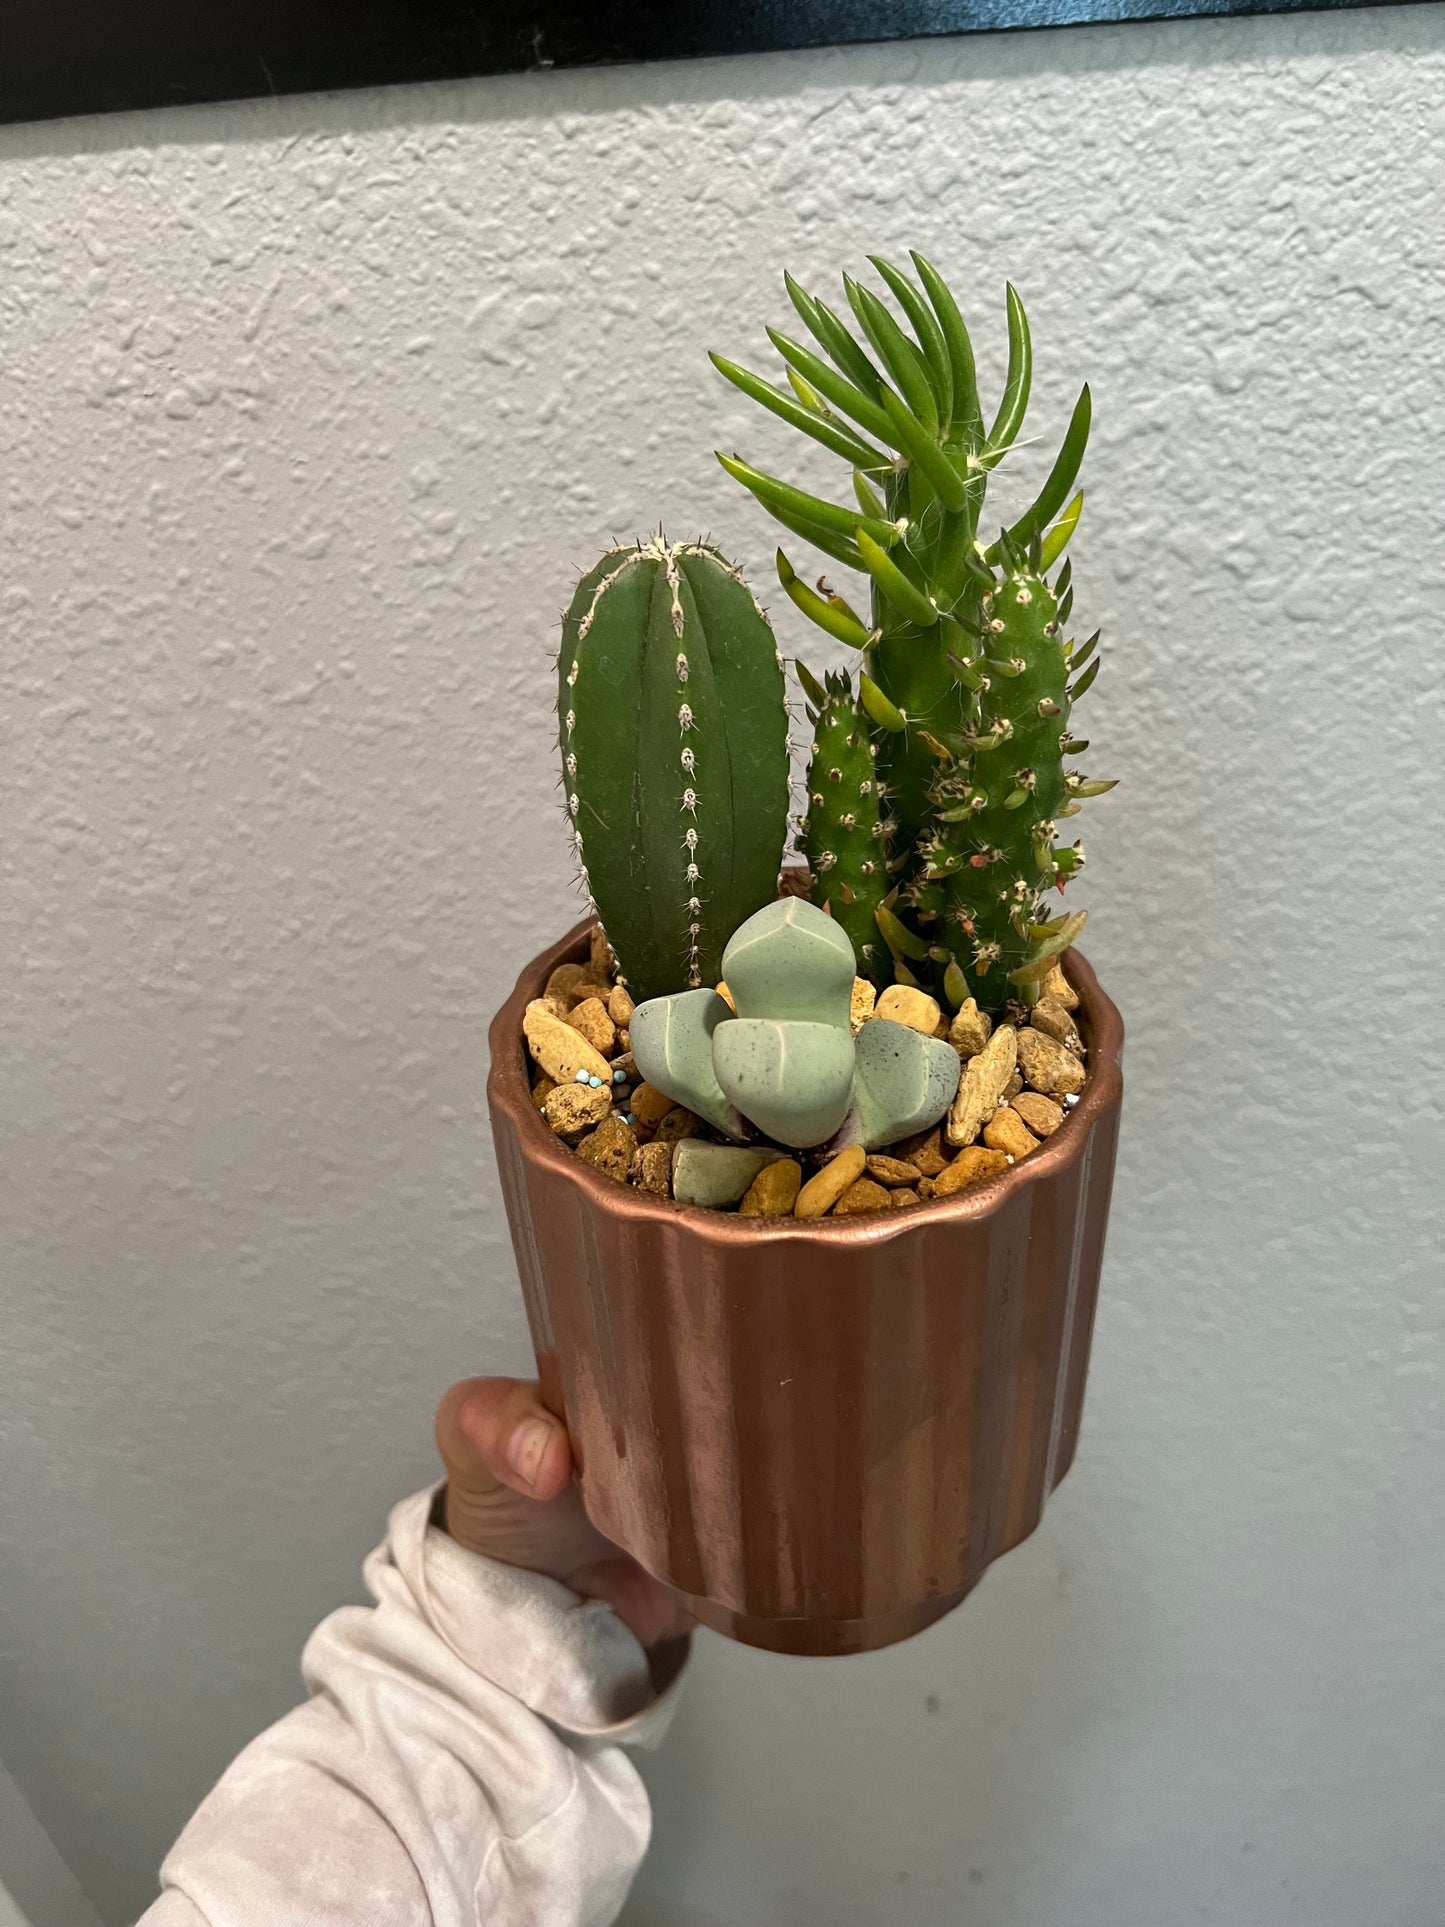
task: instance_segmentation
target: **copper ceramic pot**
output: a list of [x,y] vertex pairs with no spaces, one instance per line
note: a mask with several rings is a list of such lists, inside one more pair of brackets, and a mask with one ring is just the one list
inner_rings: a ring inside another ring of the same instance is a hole
[[731,1638],[779,1652],[828,1656],[880,1648],[919,1632],[961,1601],[993,1560],[1028,1536],[1072,1460],[1077,1440],[1122,1101],[1122,1020],[1077,952],[1067,956],[1091,1073],[1078,1105],[1053,1137],[1003,1176],[934,1205],[836,1220],[750,1219],[678,1204],[605,1179],[558,1141],[531,1103],[521,1015],[559,963],[586,958],[586,923],[528,966],[492,1025],[489,1094],[495,1147],[545,1398],[566,1419],[581,1466],[586,1507],[596,1526],[686,1599],[697,1619]]

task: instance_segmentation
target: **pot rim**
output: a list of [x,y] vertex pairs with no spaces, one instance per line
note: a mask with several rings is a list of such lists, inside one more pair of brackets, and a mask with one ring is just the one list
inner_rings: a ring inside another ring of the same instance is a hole
[[609,1179],[583,1161],[550,1130],[532,1100],[522,1028],[523,1012],[559,964],[568,960],[597,922],[589,915],[527,965],[489,1027],[488,1103],[492,1112],[508,1116],[524,1157],[555,1168],[597,1208],[640,1222],[665,1222],[737,1244],[823,1238],[839,1244],[869,1246],[886,1244],[921,1227],[983,1219],[1002,1209],[1028,1186],[1045,1181],[1074,1159],[1095,1123],[1122,1099],[1123,1019],[1082,954],[1070,948],[1061,959],[1066,975],[1078,993],[1089,1042],[1089,1073],[1079,1101],[1056,1132],[1027,1157],[1004,1172],[941,1201],[928,1200],[927,1213],[906,1209],[799,1220],[791,1217],[748,1217],[664,1198]]

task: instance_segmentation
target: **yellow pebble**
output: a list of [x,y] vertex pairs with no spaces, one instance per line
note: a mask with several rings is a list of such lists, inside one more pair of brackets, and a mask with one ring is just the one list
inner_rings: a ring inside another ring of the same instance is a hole
[[607,1061],[577,1030],[557,1016],[544,999],[537,999],[527,1005],[523,1021],[524,1034],[532,1055],[543,1071],[559,1084],[574,1083],[579,1070],[598,1077],[610,1087],[611,1071]]
[[801,1187],[794,1204],[794,1216],[800,1218],[813,1218],[825,1214],[849,1187],[863,1174],[866,1164],[866,1153],[861,1145],[852,1145],[843,1150]]
[[638,1147],[634,1132],[620,1118],[608,1116],[578,1145],[578,1156],[618,1183],[626,1182],[630,1165]]
[[612,1101],[609,1087],[595,1088],[587,1084],[565,1083],[556,1085],[548,1094],[542,1105],[542,1115],[555,1133],[563,1137],[570,1137],[601,1123],[609,1114]]
[[850,1026],[855,1037],[863,1024],[874,1014],[877,998],[875,986],[865,978],[855,976],[850,999]]
[[1036,1137],[1043,1138],[1049,1136],[1062,1125],[1066,1112],[1051,1099],[1035,1092],[1021,1092],[1011,1100],[1013,1108]]
[[884,1186],[904,1186],[914,1184],[923,1173],[920,1167],[915,1163],[884,1154],[875,1154],[868,1157],[866,1165],[867,1175]]
[[895,983],[878,995],[873,1014],[875,1018],[896,1022],[930,1037],[934,1034],[941,1020],[941,1010],[936,1000],[918,988]]
[[1001,1106],[985,1126],[982,1135],[984,1144],[989,1148],[1005,1153],[1017,1160],[1026,1156],[1037,1147],[1038,1139],[1030,1132],[1019,1113],[1010,1106]]
[[1081,1090],[1085,1082],[1085,1071],[1078,1059],[1053,1038],[1028,1026],[1018,1034],[1018,1057],[1024,1078],[1037,1092],[1054,1097],[1075,1093]]
[[975,1145],[966,1146],[935,1180],[933,1195],[939,1197],[950,1195],[1009,1169],[1010,1158],[1003,1152]]
[[626,1106],[638,1124],[648,1129],[656,1127],[669,1112],[675,1108],[676,1100],[643,1081],[637,1085]]
[[836,1202],[833,1215],[836,1217],[889,1209],[891,1205],[890,1194],[883,1186],[866,1177],[857,1180],[846,1189]]
[[1030,1012],[1030,1026],[1051,1037],[1073,1053],[1083,1058],[1084,1046],[1070,1010],[1055,999],[1045,997]]
[[965,1064],[959,1089],[946,1120],[945,1129],[949,1145],[960,1146],[971,1144],[984,1123],[992,1116],[1015,1069],[1018,1038],[1013,1027],[1006,1024],[993,1033],[985,1047]]
[[1077,993],[1067,979],[1059,963],[1055,962],[1042,987],[1042,996],[1057,1001],[1070,1011],[1078,1007],[1079,999]]
[[566,1021],[588,1041],[601,1056],[610,1057],[615,1050],[617,1030],[604,1002],[594,995],[578,1003],[572,1010]]
[[976,1055],[984,1049],[992,1033],[992,1023],[987,1013],[980,1011],[975,1000],[969,997],[954,1016],[949,1033],[949,1040],[962,1058],[967,1059]]
[[638,1188],[657,1195],[669,1196],[671,1189],[671,1169],[673,1146],[669,1143],[655,1141],[644,1145],[636,1152],[630,1171],[631,1182]]
[[766,1165],[753,1181],[739,1206],[739,1215],[746,1217],[784,1216],[792,1213],[802,1182],[802,1167],[795,1159],[783,1158]]

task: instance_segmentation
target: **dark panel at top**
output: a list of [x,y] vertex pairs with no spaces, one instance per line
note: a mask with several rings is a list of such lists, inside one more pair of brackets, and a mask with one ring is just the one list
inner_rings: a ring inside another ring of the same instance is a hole
[[677,4],[637,4],[635,0],[514,0],[232,0],[0,0],[0,121],[36,120],[66,115],[587,64],[687,57],[932,35],[1208,14],[1317,10],[1366,0],[867,0],[678,0]]

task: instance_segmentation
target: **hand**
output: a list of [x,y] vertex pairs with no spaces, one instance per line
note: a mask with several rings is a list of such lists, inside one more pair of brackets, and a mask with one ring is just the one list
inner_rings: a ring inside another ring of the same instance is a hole
[[436,1442],[447,1473],[444,1514],[447,1533],[468,1550],[557,1579],[585,1597],[605,1600],[646,1649],[683,1636],[693,1625],[677,1596],[597,1531],[584,1511],[566,1427],[540,1403],[537,1384],[502,1378],[476,1378],[453,1385],[441,1400],[436,1419]]

